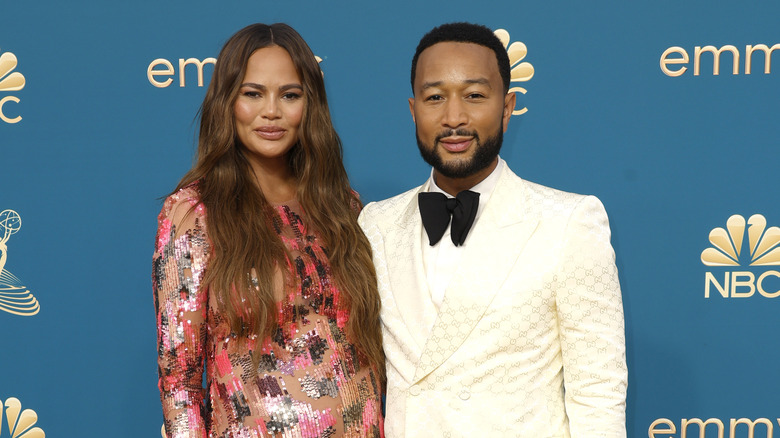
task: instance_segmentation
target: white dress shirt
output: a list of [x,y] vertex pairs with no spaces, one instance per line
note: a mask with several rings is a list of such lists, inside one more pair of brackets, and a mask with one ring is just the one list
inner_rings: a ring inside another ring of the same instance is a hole
[[[421,235],[423,259],[427,280],[432,301],[438,312],[451,278],[455,275],[463,250],[468,245],[469,239],[468,235],[463,245],[457,247],[452,243],[450,225],[448,225],[441,240],[432,247],[423,226]],[[479,204],[476,216],[471,229],[475,227],[478,220],[493,191],[501,173],[506,165],[503,159],[499,157],[497,166],[486,178],[469,190],[479,193]],[[453,197],[436,185],[432,169],[428,184],[428,192],[437,192],[445,194],[449,198]]]

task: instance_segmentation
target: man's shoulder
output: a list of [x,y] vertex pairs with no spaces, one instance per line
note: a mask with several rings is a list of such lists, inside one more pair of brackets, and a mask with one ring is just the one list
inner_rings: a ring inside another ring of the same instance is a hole
[[565,191],[530,181],[524,180],[529,196],[540,199],[568,205],[575,205],[588,195]]
[[563,226],[567,226],[574,222],[588,221],[595,218],[600,219],[606,219],[606,211],[601,201],[595,195],[587,195],[564,191],[535,183],[524,181],[526,191],[525,201],[528,206],[527,212],[533,212],[538,219],[548,224],[559,224]]
[[386,199],[369,203],[363,209],[360,216],[361,224],[365,225],[379,221],[391,220],[401,215],[415,199],[416,194],[419,192],[422,186],[418,186],[407,191]]
[[594,196],[565,191],[530,181],[519,177],[507,168],[507,181],[511,192],[522,197],[521,201],[527,206],[537,211],[543,216],[554,216],[559,215],[565,211],[570,211],[575,208],[585,200],[590,199],[597,200]]

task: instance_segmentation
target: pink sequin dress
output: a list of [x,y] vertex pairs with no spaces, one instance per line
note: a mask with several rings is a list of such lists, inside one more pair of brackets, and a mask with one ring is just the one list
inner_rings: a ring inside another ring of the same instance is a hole
[[[274,207],[273,225],[289,251],[288,284],[296,286],[278,290],[278,325],[275,335],[261,343],[239,343],[217,311],[216,296],[201,285],[211,252],[205,224],[206,215],[194,184],[167,198],[159,217],[153,267],[153,286],[157,312],[159,383],[166,430],[169,438],[199,437],[222,438],[287,437],[305,438],[334,437],[383,437],[383,420],[381,412],[381,392],[376,369],[368,365],[345,336],[346,311],[339,310],[340,291],[333,283],[326,253],[317,235],[304,227],[300,205],[292,202]],[[263,349],[259,366],[254,367],[250,351],[257,344]],[[205,363],[206,389],[202,384]],[[191,206],[195,212],[186,215]]]

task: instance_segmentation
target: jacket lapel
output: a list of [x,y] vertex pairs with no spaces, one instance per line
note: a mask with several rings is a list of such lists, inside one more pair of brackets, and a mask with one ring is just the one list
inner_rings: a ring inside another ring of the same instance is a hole
[[[479,321],[504,283],[526,243],[538,225],[538,218],[529,213],[529,205],[522,181],[506,166],[482,214],[467,238],[457,274],[451,281],[438,314],[419,361],[414,379],[415,383],[428,375],[446,360],[460,347]],[[419,232],[417,238],[419,246]]]

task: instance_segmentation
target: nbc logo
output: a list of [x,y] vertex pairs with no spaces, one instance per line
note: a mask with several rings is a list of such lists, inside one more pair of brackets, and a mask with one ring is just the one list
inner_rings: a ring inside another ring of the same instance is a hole
[[21,282],[18,278],[5,269],[5,265],[8,257],[8,248],[7,243],[11,235],[19,231],[21,227],[21,219],[18,213],[12,210],[3,210],[0,214],[0,310],[13,314],[23,316],[31,316],[37,314],[40,309],[38,301],[31,293]]
[[[0,420],[2,420],[3,409],[7,421],[9,436],[13,438],[45,438],[45,433],[40,427],[33,427],[38,419],[36,412],[30,409],[21,410],[21,403],[18,399],[11,397],[6,400],[4,405],[0,405]],[[2,436],[2,423],[0,423],[0,436]]]
[[[0,53],[0,92],[15,91],[23,89],[25,85],[25,78],[21,73],[12,71],[17,67],[17,57],[10,52]],[[17,123],[22,120],[22,116],[10,117],[3,112],[5,107],[8,102],[20,103],[20,99],[14,96],[10,95],[0,99],[0,120],[6,123],[13,124]]]
[[[766,218],[759,214],[754,214],[746,221],[743,216],[733,215],[727,220],[725,229],[720,227],[713,229],[708,236],[712,246],[704,250],[701,255],[701,260],[704,265],[712,267],[732,267],[743,266],[753,270],[724,270],[721,274],[724,281],[720,282],[716,273],[705,272],[705,298],[709,298],[713,286],[723,298],[743,298],[753,296],[757,290],[763,297],[772,298],[780,296],[780,273],[776,270],[757,270],[758,267],[773,266],[780,266],[780,228],[774,226],[767,228]],[[773,284],[777,290],[768,290]]]
[[[504,45],[509,57],[511,69],[511,82],[527,82],[534,76],[534,68],[529,62],[521,62],[525,57],[527,53],[527,48],[525,44],[519,41],[509,44],[510,40],[510,35],[505,29],[497,29],[494,33]],[[509,92],[526,94],[527,90],[519,85],[509,88]],[[515,109],[512,114],[515,115],[521,115],[527,112],[528,108],[525,107],[521,109]]]

